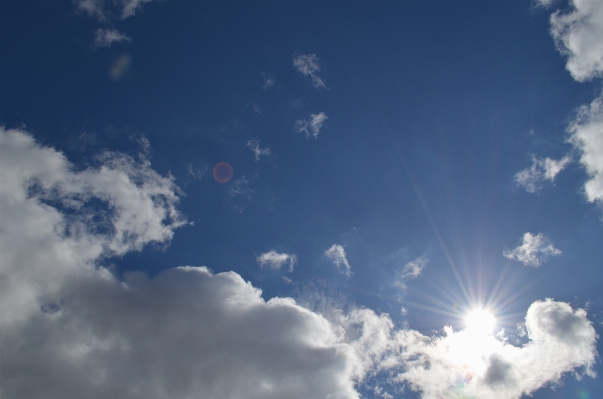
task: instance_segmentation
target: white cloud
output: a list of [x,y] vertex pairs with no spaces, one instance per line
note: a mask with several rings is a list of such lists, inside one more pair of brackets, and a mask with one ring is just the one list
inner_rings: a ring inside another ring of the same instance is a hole
[[323,79],[319,76],[320,68],[318,57],[314,54],[309,54],[307,55],[296,55],[293,60],[293,64],[297,70],[305,76],[310,76],[312,80],[312,83],[315,88],[327,88],[326,84]]
[[[22,131],[0,129],[0,208],[2,216],[2,287],[0,291],[0,303],[11,303],[11,307],[3,309],[2,318],[9,320],[22,318],[37,309],[39,297],[52,295],[63,279],[83,271],[101,256],[123,255],[132,250],[141,250],[146,243],[169,241],[173,235],[173,229],[183,225],[185,221],[175,207],[178,201],[177,190],[172,177],[162,177],[152,170],[147,159],[137,162],[124,154],[106,153],[98,157],[99,167],[76,171],[61,153],[51,148],[39,146],[31,136]],[[42,285],[48,289],[40,291]]]
[[253,190],[249,188],[249,182],[244,175],[242,177],[234,181],[231,186],[228,192],[228,195],[231,199],[237,196],[241,196],[248,200],[251,198],[251,194]]
[[521,262],[527,266],[538,267],[547,261],[549,257],[560,255],[561,251],[554,247],[552,243],[541,233],[534,235],[528,232],[523,235],[523,243],[511,251],[505,250],[502,254],[509,259]]
[[[396,277],[394,281],[394,285],[404,290],[408,289],[407,288],[407,280],[413,279],[418,277],[429,262],[427,258],[421,256],[407,263],[402,270],[396,273]],[[388,258],[395,259],[401,255],[405,256],[405,249],[401,249],[394,252],[389,255]]]
[[77,8],[92,17],[104,22],[109,21],[115,18],[124,19],[135,15],[137,11],[139,11],[145,3],[152,1],[153,0],[119,0],[115,1],[107,0],[73,0]]
[[[551,33],[556,43],[558,49],[563,55],[568,57],[566,67],[576,81],[584,81],[603,76],[603,46],[600,41],[603,36],[603,3],[599,0],[569,0],[572,7],[570,12],[563,13],[558,11],[551,15],[550,21],[551,25]],[[549,6],[553,3],[549,0],[540,0],[540,5]]]
[[516,347],[492,335],[480,333],[467,329],[456,332],[450,327],[444,328],[445,336],[428,337],[412,330],[403,330],[395,333],[392,340],[403,350],[390,361],[395,367],[402,365],[403,371],[396,376],[395,380],[408,383],[412,390],[422,392],[422,399],[438,399],[444,397],[474,397],[496,399],[518,399],[542,387],[559,382],[563,374],[582,367],[587,375],[594,376],[593,367],[597,355],[595,347],[597,336],[591,322],[586,317],[586,312],[581,309],[574,311],[568,304],[547,299],[533,303],[528,310],[525,323],[531,340],[522,347]]
[[265,149],[260,148],[260,141],[257,137],[250,139],[247,143],[247,147],[251,149],[254,153],[255,161],[259,161],[260,157],[263,156],[270,156],[271,152],[270,148],[263,148]]
[[[562,14],[559,10],[550,16],[551,33],[557,45],[558,50],[564,55],[568,57],[566,67],[573,77],[580,82],[603,76],[603,45],[601,44],[603,35],[603,2],[598,0],[570,0],[571,10]],[[582,154],[580,161],[585,168],[590,178],[584,187],[587,199],[591,202],[603,203],[603,96],[600,96],[589,105],[583,105],[579,110],[576,119],[569,125],[568,130],[570,134],[569,142],[573,144]],[[549,6],[552,2],[548,0],[539,0],[541,6]]]
[[343,246],[335,244],[333,244],[325,253],[326,256],[333,261],[334,265],[339,269],[339,268],[343,267],[342,273],[344,273],[348,278],[352,276],[351,268],[347,259],[345,251]]
[[174,207],[178,199],[172,178],[160,176],[150,169],[148,162],[136,163],[125,155],[107,154],[99,158],[99,167],[77,171],[59,151],[39,145],[23,131],[1,129],[0,246],[2,265],[0,272],[1,331],[0,394],[3,398],[34,397],[140,398],[191,397],[301,398],[322,397],[358,399],[354,386],[362,368],[351,346],[343,342],[338,330],[322,317],[299,306],[292,299],[275,298],[267,302],[262,299],[261,292],[233,272],[214,275],[205,268],[187,267],[169,270],[150,280],[140,273],[128,274],[122,282],[103,267],[108,257],[140,249],[145,243],[170,241],[174,228],[185,223]]
[[275,82],[275,79],[272,77],[265,77],[264,81],[263,90],[265,90],[268,88],[273,86]]
[[576,119],[572,122],[568,128],[570,135],[569,141],[581,152],[580,162],[585,168],[590,178],[585,184],[584,188],[587,199],[591,202],[598,202],[603,205],[603,97],[599,97],[592,102],[589,106],[585,105],[580,108]]
[[[104,267],[112,256],[120,256],[153,242],[168,243],[175,228],[185,223],[175,207],[179,197],[172,178],[159,176],[144,159],[138,162],[122,154],[107,153],[98,158],[98,166],[82,170],[74,168],[61,152],[39,145],[24,131],[0,129],[0,254],[0,304],[2,361],[0,365],[0,395],[4,398],[34,397],[57,398],[225,398],[305,398],[360,399],[355,387],[377,372],[386,372],[428,398],[450,397],[455,391],[479,397],[514,398],[560,380],[562,374],[583,366],[588,375],[596,357],[595,345],[596,335],[583,310],[573,311],[569,305],[549,300],[531,305],[525,322],[531,341],[519,349],[489,336],[476,339],[465,331],[455,332],[448,328],[444,337],[428,337],[411,330],[396,330],[388,315],[357,308],[346,313],[335,308],[325,317],[302,307],[290,298],[262,299],[262,292],[233,272],[213,274],[205,267],[182,267],[165,271],[151,280],[141,273],[129,273],[121,281]],[[334,245],[326,254],[350,272],[342,246]]]
[[532,157],[533,165],[519,172],[515,176],[515,181],[520,185],[524,187],[528,192],[533,193],[539,191],[543,186],[543,182],[547,180],[554,182],[556,175],[564,169],[571,161],[571,157],[566,156],[558,160],[550,159],[552,158],[539,159],[533,155]]
[[120,43],[126,41],[130,43],[132,39],[126,35],[121,33],[114,29],[98,29],[95,33],[94,47],[100,48],[101,47],[110,47],[114,42]]
[[289,271],[292,272],[294,268],[297,263],[297,255],[293,254],[279,253],[273,250],[267,252],[262,254],[256,258],[261,267],[268,266],[274,269],[280,269],[284,264],[289,263]]
[[403,270],[403,276],[406,278],[414,278],[418,277],[429,261],[425,258],[421,256],[411,261],[406,264]]
[[61,292],[66,296],[53,313],[41,312],[27,320],[20,329],[3,329],[2,390],[5,398],[28,397],[63,398],[72,397],[103,398],[236,398],[288,398],[329,397],[343,399],[359,399],[354,387],[358,360],[352,347],[342,342],[331,324],[321,316],[299,306],[290,298],[274,298],[266,302],[261,298],[261,291],[231,272],[214,275],[202,267],[185,267],[165,271],[151,281],[141,274],[129,274],[122,285],[112,278],[73,281]]
[[309,120],[297,120],[294,126],[294,130],[299,133],[303,132],[307,138],[311,137],[317,138],[323,125],[328,118],[324,112],[320,112],[319,114],[311,114]]

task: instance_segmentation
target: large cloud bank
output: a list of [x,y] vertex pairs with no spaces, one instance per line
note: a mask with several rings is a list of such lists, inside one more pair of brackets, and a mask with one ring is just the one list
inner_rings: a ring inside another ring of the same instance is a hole
[[595,332],[584,311],[552,300],[532,304],[525,319],[531,341],[522,347],[515,347],[496,337],[467,329],[458,332],[446,327],[444,336],[429,337],[412,330],[397,330],[387,315],[360,308],[346,313],[334,308],[323,316],[300,306],[289,298],[262,299],[261,292],[234,272],[213,274],[205,267],[182,267],[165,271],[152,280],[140,273],[127,274],[121,281],[105,267],[111,257],[139,250],[148,243],[168,243],[175,229],[186,222],[176,208],[178,198],[173,179],[155,173],[146,159],[136,160],[122,154],[108,153],[98,158],[96,167],[77,169],[58,151],[38,144],[25,131],[0,129],[0,250],[2,254],[0,274],[0,358],[0,397],[5,398],[217,398],[360,398],[355,385],[380,372],[388,373],[395,384],[406,384],[429,399],[465,395],[496,398],[516,398],[560,379],[565,372],[589,372],[595,358]]

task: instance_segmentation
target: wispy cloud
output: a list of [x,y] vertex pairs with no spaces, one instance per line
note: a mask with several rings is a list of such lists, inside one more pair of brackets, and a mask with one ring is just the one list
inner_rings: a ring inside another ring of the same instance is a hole
[[248,201],[251,197],[253,190],[249,188],[249,183],[244,174],[242,177],[234,181],[231,186],[228,192],[228,197],[233,198],[239,196],[245,197]]
[[552,256],[556,256],[561,254],[561,251],[554,247],[552,243],[541,233],[534,235],[528,232],[523,235],[523,240],[521,244],[511,251],[505,250],[502,254],[509,259],[523,263],[527,266],[538,267],[547,261]]
[[288,264],[289,266],[289,271],[292,272],[294,268],[297,263],[297,255],[293,254],[282,253],[278,253],[274,250],[272,250],[262,254],[256,258],[261,267],[268,266],[274,269],[280,269],[283,265]]
[[121,33],[115,29],[98,29],[95,33],[94,47],[98,48],[103,47],[110,47],[113,43],[130,42],[133,40],[126,35]]
[[331,259],[335,266],[339,269],[344,268],[340,271],[345,274],[348,278],[352,276],[351,268],[347,259],[345,251],[343,246],[334,244],[324,253],[330,259]]
[[318,58],[315,54],[309,54],[307,55],[296,55],[293,60],[293,64],[297,70],[305,76],[310,76],[312,80],[312,83],[315,88],[327,88],[325,81],[319,76],[320,70],[320,66]]
[[294,130],[297,132],[303,132],[307,138],[313,137],[317,138],[319,134],[321,129],[328,118],[324,112],[320,112],[319,114],[311,114],[309,119],[305,120],[297,120],[294,125]]
[[125,19],[135,15],[137,11],[141,10],[143,5],[153,0],[120,0],[116,1],[98,0],[74,0],[75,5],[80,11],[84,12],[90,16],[97,19],[102,22],[106,22],[115,19]]
[[271,152],[270,148],[260,148],[260,140],[256,137],[251,139],[247,142],[247,147],[251,149],[253,151],[256,163],[258,160],[259,162],[260,157],[263,156],[270,156]]
[[201,180],[207,173],[209,168],[206,166],[199,167],[195,167],[191,164],[188,164],[188,174],[192,177],[197,180]]
[[[427,258],[421,256],[407,263],[401,270],[396,272],[396,276],[394,281],[394,285],[404,290],[408,289],[407,288],[407,281],[418,277],[429,262]],[[403,252],[399,250],[389,255],[390,259],[395,259],[399,253]]]
[[112,27],[116,20],[123,20],[135,15],[144,5],[153,0],[72,0],[78,10],[103,23],[106,27],[96,30],[93,47],[98,48],[103,48],[110,47],[113,43],[132,42],[131,38]]
[[429,262],[426,258],[421,256],[411,261],[406,264],[403,270],[403,278],[414,278],[418,277]]
[[542,188],[545,181],[553,182],[558,173],[562,171],[571,161],[571,156],[566,156],[558,160],[550,159],[552,158],[539,159],[532,155],[532,166],[521,171],[515,175],[515,181],[520,185],[524,187],[528,192],[533,193],[538,191]]
[[274,85],[275,81],[274,77],[264,77],[264,81],[263,90],[267,90],[266,89],[271,87]]

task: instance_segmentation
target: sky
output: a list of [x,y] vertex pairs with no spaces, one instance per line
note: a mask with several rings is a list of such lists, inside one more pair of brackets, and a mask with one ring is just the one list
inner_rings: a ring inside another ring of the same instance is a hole
[[3,0],[0,4],[0,390],[1,398],[329,398],[333,399],[456,398],[602,398],[603,268],[603,4],[600,0],[422,1],[311,1]]

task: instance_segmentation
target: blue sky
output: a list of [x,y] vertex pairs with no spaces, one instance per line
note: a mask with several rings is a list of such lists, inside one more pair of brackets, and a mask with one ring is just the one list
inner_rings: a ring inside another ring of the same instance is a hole
[[[136,0],[73,0],[0,3],[1,245],[2,352],[0,387],[2,397],[289,398],[598,398],[603,393],[600,336],[602,332],[603,184],[603,3],[596,0],[550,1],[196,2]],[[221,162],[232,166],[232,176],[214,169]]]

